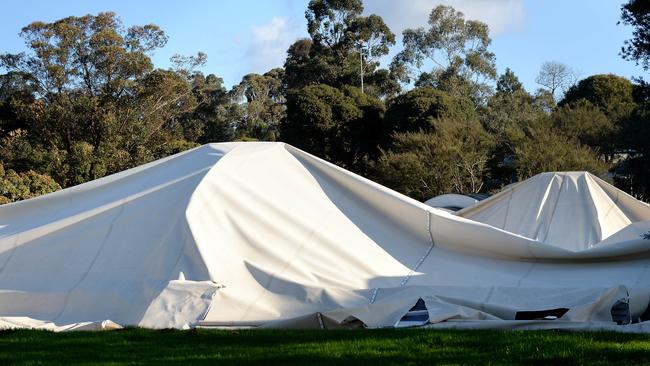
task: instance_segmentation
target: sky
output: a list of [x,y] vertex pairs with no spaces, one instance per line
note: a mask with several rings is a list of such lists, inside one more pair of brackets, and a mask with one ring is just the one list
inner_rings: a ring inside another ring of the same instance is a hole
[[[48,1],[22,0],[6,2],[0,15],[0,52],[20,52],[26,50],[23,40],[19,36],[20,29],[34,21],[50,22],[71,15],[78,16],[106,11],[112,11],[118,14],[125,26],[154,23],[161,27],[169,37],[167,45],[153,54],[154,64],[159,67],[169,67],[169,58],[174,54],[193,55],[200,51],[208,54],[208,61],[201,71],[206,74],[213,73],[223,78],[227,87],[238,83],[243,75],[253,72],[262,73],[274,67],[282,67],[288,46],[296,40],[307,35],[304,13],[309,0],[186,0],[182,1],[160,0],[70,0]],[[379,14],[397,36],[405,29],[425,26],[428,15],[437,4],[450,5],[463,12],[467,18],[480,20],[488,24],[493,42],[490,49],[495,53],[498,71],[502,73],[506,67],[511,68],[530,92],[536,89],[535,78],[543,61],[556,61],[564,63],[576,70],[582,78],[599,73],[612,73],[629,78],[645,74],[643,70],[632,62],[624,60],[618,55],[623,42],[631,37],[631,28],[617,24],[620,17],[620,7],[623,0],[364,0],[365,14]],[[398,36],[398,43],[390,55],[382,61],[388,64],[391,55],[399,51],[402,40]]]

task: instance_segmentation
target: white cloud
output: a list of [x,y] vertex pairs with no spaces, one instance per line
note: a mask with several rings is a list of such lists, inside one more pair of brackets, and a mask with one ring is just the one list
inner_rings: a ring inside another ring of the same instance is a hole
[[300,28],[297,24],[290,22],[285,17],[273,17],[270,22],[259,26],[252,26],[253,41],[246,54],[247,59],[253,72],[263,73],[275,67],[280,67],[283,65],[288,47],[297,39],[301,36]]
[[258,42],[267,43],[275,43],[282,40],[283,34],[287,28],[287,22],[286,18],[280,17],[274,17],[270,22],[261,26],[253,26],[252,30],[255,38]]
[[396,35],[400,35],[405,28],[413,28],[426,25],[431,10],[438,5],[448,5],[465,14],[465,18],[479,20],[489,25],[492,36],[496,36],[518,28],[522,25],[525,15],[523,0],[364,0],[365,14],[374,13],[382,17],[387,24]]

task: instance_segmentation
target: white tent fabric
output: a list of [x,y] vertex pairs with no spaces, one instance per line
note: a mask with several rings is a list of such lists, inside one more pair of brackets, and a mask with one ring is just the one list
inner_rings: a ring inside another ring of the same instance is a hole
[[57,325],[51,322],[37,320],[27,317],[0,317],[0,329],[4,330],[9,329],[30,329],[45,330],[55,332],[91,331],[110,330],[122,329],[122,326],[109,320],[93,322],[83,322],[61,325]]
[[[528,180],[509,186],[497,195],[458,212],[460,216],[488,224],[495,227],[552,245],[576,251],[591,248],[599,245],[616,233],[636,222],[650,220],[650,206],[637,200],[588,172],[553,172],[540,174]],[[632,237],[637,238],[643,232],[648,232],[649,224],[635,226],[637,230],[633,230]]]
[[[554,314],[560,320],[550,320],[539,328],[572,325],[597,328],[614,324],[613,309],[624,313],[624,322],[642,317],[650,299],[650,243],[637,234],[648,230],[645,206],[590,176],[584,187],[601,186],[605,196],[614,198],[623,216],[600,211],[600,205],[590,217],[602,220],[568,227],[572,230],[590,230],[584,243],[569,233],[565,242],[558,235],[541,239],[524,231],[489,223],[488,214],[476,221],[434,209],[282,143],[224,143],[207,145],[130,170],[38,198],[0,206],[0,317],[27,317],[61,325],[110,320],[120,324],[154,328],[200,326],[327,327],[353,326],[382,327],[397,325],[416,303],[424,303],[427,323],[463,321],[502,327],[517,321],[529,321]],[[535,212],[538,196],[530,196],[529,209]],[[621,220],[624,215],[629,224],[609,223],[611,217]],[[586,201],[597,193],[578,191]],[[583,210],[587,203],[582,202],[573,211]]]

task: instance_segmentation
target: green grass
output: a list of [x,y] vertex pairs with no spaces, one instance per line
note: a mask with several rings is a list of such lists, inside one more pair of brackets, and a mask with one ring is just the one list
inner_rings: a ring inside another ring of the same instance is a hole
[[118,331],[96,332],[50,333],[45,331],[17,330],[0,332],[0,365],[21,364],[64,364],[68,365],[87,364],[147,364],[228,365],[274,364],[283,365],[301,364],[318,365],[348,364],[357,366],[365,365],[490,364],[633,364],[650,363],[650,336],[609,333],[582,333],[547,331],[476,331],[386,330],[307,331],[244,330],[240,331],[195,330],[187,331],[156,331],[140,329],[127,329]]

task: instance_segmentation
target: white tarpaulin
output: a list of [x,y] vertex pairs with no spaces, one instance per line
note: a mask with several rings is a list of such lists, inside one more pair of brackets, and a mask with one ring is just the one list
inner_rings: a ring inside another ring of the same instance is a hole
[[351,326],[385,327],[399,325],[407,313],[414,315],[408,324],[444,323],[454,327],[512,327],[523,322],[529,327],[601,328],[642,318],[650,299],[650,242],[639,236],[650,229],[650,208],[590,175],[569,173],[545,178],[544,174],[467,209],[459,216],[434,209],[282,143],[227,143],[207,145],[118,174],[31,200],[0,206],[0,318],[28,317],[60,325],[105,321],[153,328],[199,326],[328,327]]
[[[542,242],[576,251],[587,249],[603,244],[605,240],[616,234],[621,235],[621,230],[636,222],[650,220],[650,206],[633,198],[593,175],[585,172],[563,172],[561,173],[542,173],[528,180],[509,186],[497,195],[458,212],[458,215]],[[641,232],[648,232],[650,224],[636,226],[632,237],[637,240]]]

